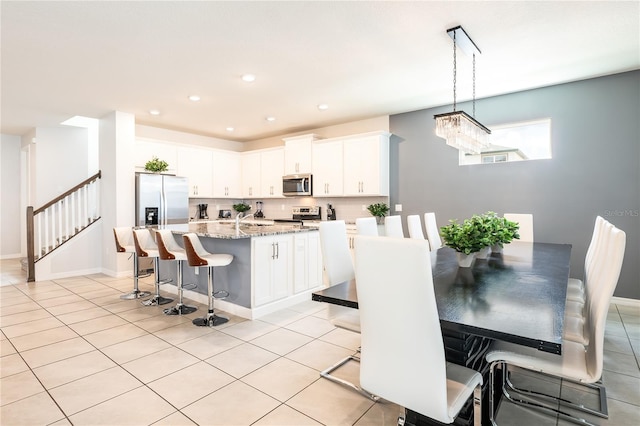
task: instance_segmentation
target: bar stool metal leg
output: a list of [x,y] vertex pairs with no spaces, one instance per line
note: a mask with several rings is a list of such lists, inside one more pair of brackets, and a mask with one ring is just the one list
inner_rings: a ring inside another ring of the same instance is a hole
[[192,313],[196,311],[197,307],[189,305],[183,303],[183,292],[184,288],[183,277],[183,268],[184,260],[177,260],[177,277],[178,303],[173,307],[164,310],[165,315],[184,315]]
[[160,295],[160,284],[170,282],[170,280],[166,280],[160,281],[159,274],[159,257],[154,257],[155,287],[155,295],[151,299],[141,302],[143,305],[148,306],[164,305],[170,303],[174,300]]
[[207,277],[208,281],[208,312],[206,317],[193,319],[192,323],[197,326],[203,326],[214,327],[225,323],[229,321],[228,318],[215,315],[214,312],[214,298],[223,299],[225,298],[230,294],[226,291],[219,291],[214,293],[213,280],[213,267],[208,267],[208,273]]
[[138,286],[139,276],[139,270],[138,257],[136,253],[132,253],[133,257],[133,270],[134,288],[132,292],[120,295],[120,298],[124,300],[129,300],[145,298],[151,296],[151,293],[146,291],[140,291]]

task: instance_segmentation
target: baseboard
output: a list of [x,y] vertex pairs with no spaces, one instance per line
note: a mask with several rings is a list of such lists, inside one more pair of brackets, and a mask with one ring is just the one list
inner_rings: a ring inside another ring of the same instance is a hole
[[610,303],[614,304],[626,306],[630,306],[638,308],[640,308],[640,300],[638,299],[625,298],[617,297],[613,296]]
[[19,254],[12,254],[2,255],[0,256],[0,260],[7,260],[14,259],[18,259],[26,257],[26,255],[22,255],[18,253]]

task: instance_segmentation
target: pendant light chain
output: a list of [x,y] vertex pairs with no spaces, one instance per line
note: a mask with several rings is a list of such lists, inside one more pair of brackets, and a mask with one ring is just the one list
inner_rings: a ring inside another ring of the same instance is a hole
[[475,114],[476,108],[475,110],[475,106],[476,78],[476,66],[475,68],[476,60],[476,56],[474,52],[473,54],[473,95],[472,100],[473,98],[472,104],[473,106],[472,111],[473,115],[472,115],[475,119]]
[[453,37],[453,111],[456,111],[456,86],[457,72],[456,43],[456,34],[454,30]]

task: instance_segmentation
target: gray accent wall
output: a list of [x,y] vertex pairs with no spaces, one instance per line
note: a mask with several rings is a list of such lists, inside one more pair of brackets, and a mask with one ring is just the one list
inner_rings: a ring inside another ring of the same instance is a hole
[[[487,126],[551,117],[552,123],[552,159],[499,164],[458,166],[458,151],[446,145],[444,140],[436,136],[434,114],[451,111],[451,105],[390,116],[390,130],[393,134],[391,149],[391,205],[403,204],[402,216],[432,211],[436,213],[438,226],[446,225],[450,218],[461,219],[490,210],[500,213],[532,213],[534,217],[534,238],[537,242],[572,243],[571,277],[584,278],[584,260],[596,216],[600,215],[627,233],[625,259],[615,296],[640,300],[640,70],[483,99],[476,101],[476,118]],[[471,103],[465,102],[458,107],[471,114]]]

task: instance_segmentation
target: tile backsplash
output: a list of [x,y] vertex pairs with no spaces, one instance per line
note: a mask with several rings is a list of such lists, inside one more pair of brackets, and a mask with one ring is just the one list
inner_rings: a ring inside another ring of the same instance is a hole
[[[369,204],[385,202],[389,203],[389,197],[346,197],[326,198],[304,197],[289,197],[285,198],[254,200],[244,200],[247,204],[253,206],[249,213],[255,213],[256,209],[256,201],[263,201],[263,214],[266,219],[274,219],[291,218],[291,211],[293,206],[307,206],[316,205],[321,207],[321,214],[322,220],[326,220],[326,216],[327,204],[331,204],[336,212],[336,219],[340,220],[344,220],[349,223],[354,222],[356,218],[370,216],[370,213],[365,209]],[[233,218],[236,214],[232,209],[233,205],[243,200],[217,199],[201,199],[191,198],[189,207],[190,217],[195,219],[198,209],[196,204],[208,204],[207,212],[210,220],[218,218],[219,210],[224,209],[232,210]]]

